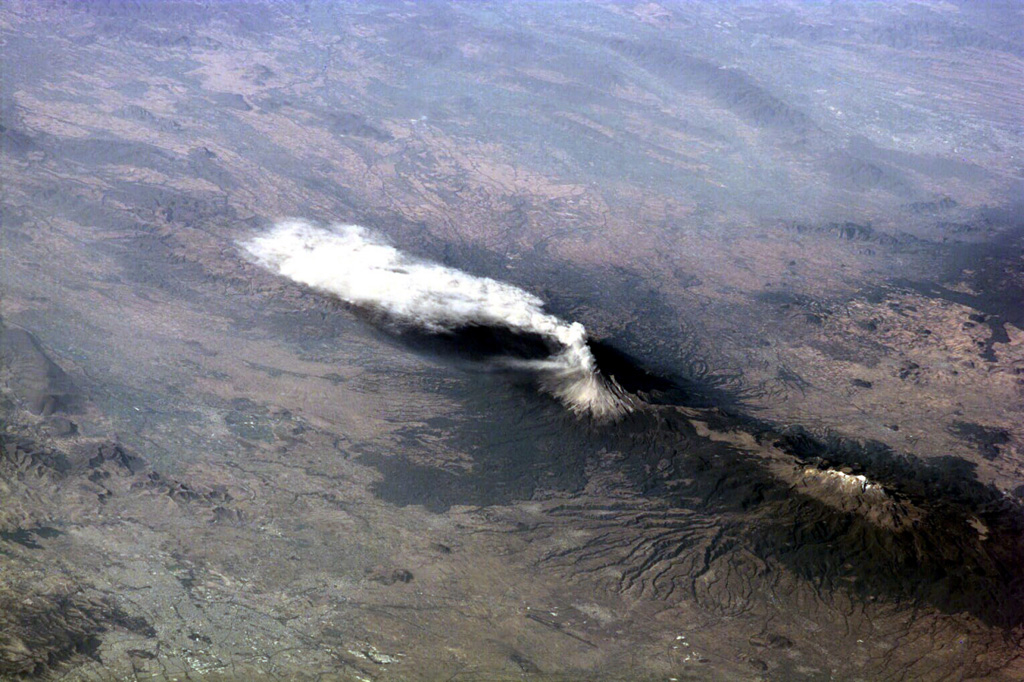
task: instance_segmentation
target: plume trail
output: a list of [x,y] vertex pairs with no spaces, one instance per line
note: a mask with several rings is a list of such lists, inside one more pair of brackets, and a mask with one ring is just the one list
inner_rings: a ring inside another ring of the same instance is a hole
[[538,360],[504,359],[502,365],[536,372],[541,388],[554,396],[576,414],[615,419],[634,409],[632,397],[600,372],[588,345],[586,329],[578,322],[567,322],[544,311],[541,299],[513,285],[407,256],[361,225],[338,225],[327,228],[296,219],[279,223],[271,232],[242,244],[258,263],[274,272],[360,307],[380,311],[395,319],[438,335],[473,325],[503,327],[514,332],[536,334],[551,342],[556,349],[550,357]]

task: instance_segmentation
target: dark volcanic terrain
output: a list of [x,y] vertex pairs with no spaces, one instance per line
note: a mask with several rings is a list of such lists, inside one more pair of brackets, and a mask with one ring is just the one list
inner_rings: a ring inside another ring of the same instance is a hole
[[[1020,2],[775,3],[9,2],[0,8],[0,680],[1021,680],[1024,676],[1024,6]],[[573,416],[520,373],[491,371],[482,358],[544,356],[544,340],[479,326],[440,336],[397,327],[259,267],[240,245],[287,217],[368,226],[411,255],[516,285],[544,300],[552,314],[586,325],[599,366],[629,392],[639,409],[612,423]]]

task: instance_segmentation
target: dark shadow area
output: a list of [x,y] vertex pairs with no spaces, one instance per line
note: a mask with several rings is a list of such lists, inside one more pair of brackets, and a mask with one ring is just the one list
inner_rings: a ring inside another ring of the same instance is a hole
[[640,396],[648,402],[656,404],[675,404],[682,405],[689,404],[688,398],[693,398],[681,382],[671,380],[657,374],[641,365],[639,360],[607,341],[590,340],[588,344],[602,372],[613,379],[628,392]]
[[397,328],[396,333],[397,339],[415,351],[444,359],[456,359],[480,362],[503,357],[519,359],[542,359],[558,351],[557,345],[540,335],[526,332],[519,332],[505,327],[477,325],[467,325],[439,333],[430,333],[417,328]]
[[[945,274],[936,281],[894,280],[892,284],[915,292],[923,296],[970,307],[978,311],[969,321],[974,324],[986,324],[993,334],[983,352],[983,358],[994,360],[992,344],[1009,342],[1005,322],[1020,327],[1024,326],[1024,270],[1019,257],[1024,250],[1024,203],[1017,202],[1004,207],[984,209],[974,216],[971,223],[979,230],[998,230],[998,235],[983,243],[950,245],[944,257]],[[962,279],[970,283],[972,294],[943,285],[958,282]]]

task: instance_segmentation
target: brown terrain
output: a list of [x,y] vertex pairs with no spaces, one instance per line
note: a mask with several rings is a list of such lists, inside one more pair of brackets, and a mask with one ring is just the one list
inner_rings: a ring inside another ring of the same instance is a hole
[[[2,172],[0,266],[0,679],[309,680],[1012,680],[1024,678],[1024,188],[1024,11],[1019,3],[790,4],[523,3],[11,2],[0,8]],[[518,381],[421,348],[336,301],[269,273],[244,257],[239,243],[287,216],[372,226],[408,253],[521,286],[591,332],[599,361],[646,405],[617,424],[588,424]]]

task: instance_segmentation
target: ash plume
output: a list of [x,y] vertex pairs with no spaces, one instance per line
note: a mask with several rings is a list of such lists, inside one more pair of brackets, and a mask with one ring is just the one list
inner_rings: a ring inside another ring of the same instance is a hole
[[585,328],[577,322],[568,322],[544,311],[541,299],[510,284],[407,256],[364,227],[349,224],[322,227],[298,219],[279,223],[270,232],[242,244],[258,263],[278,274],[342,300],[354,306],[383,313],[393,319],[435,334],[446,334],[462,328],[477,326],[505,328],[515,333],[538,335],[555,349],[549,357],[538,359],[502,358],[499,364],[536,373],[540,387],[575,413],[601,419],[614,419],[634,410],[633,398],[612,380],[603,376],[589,347]]

